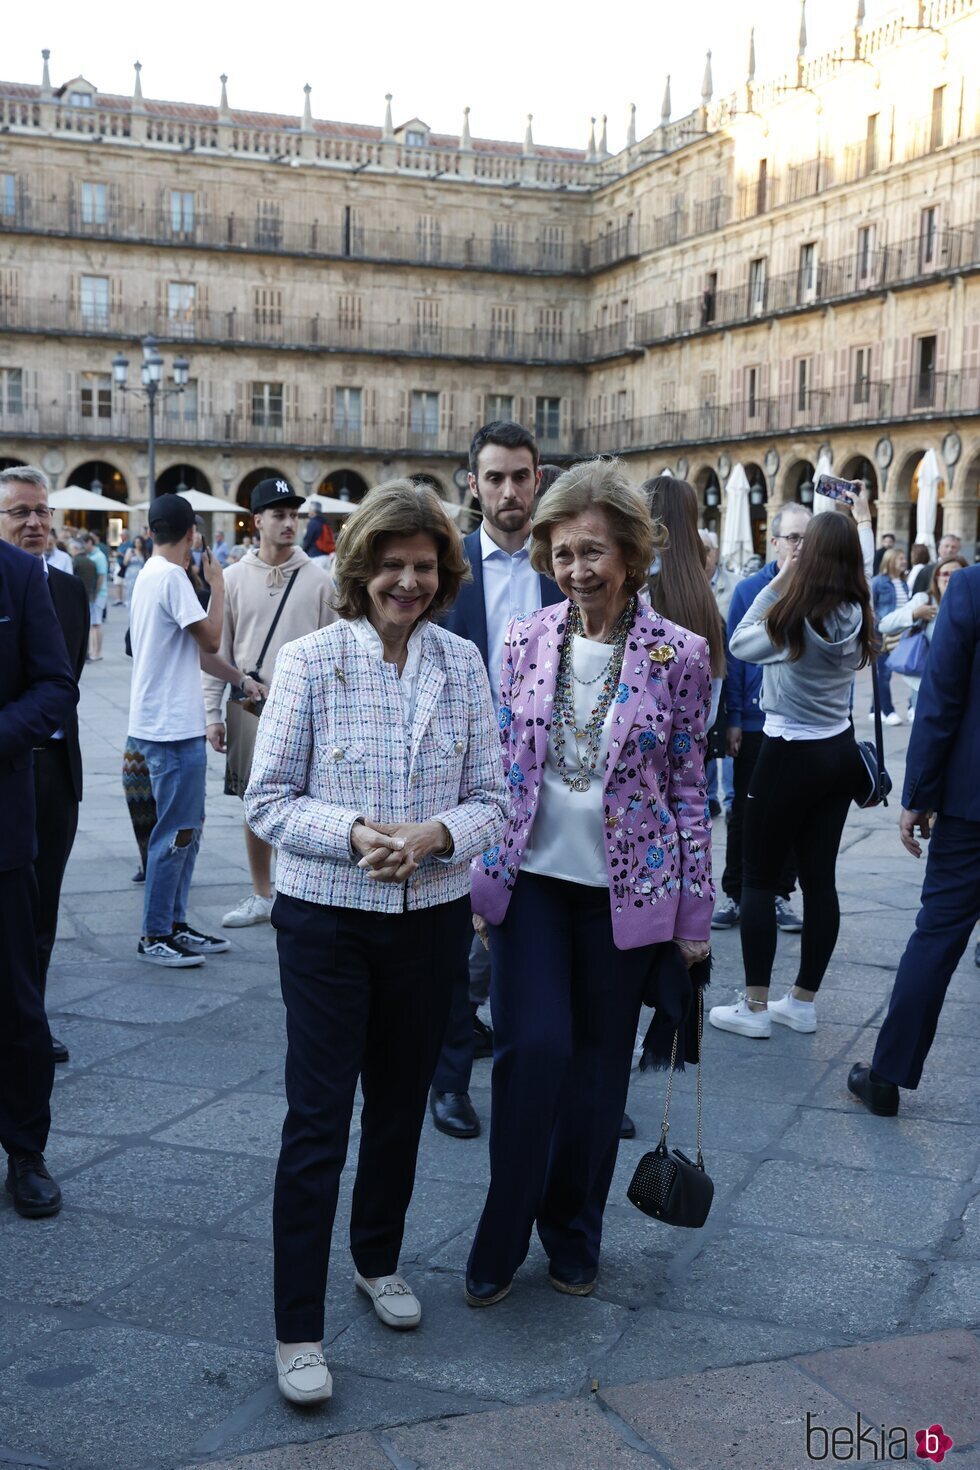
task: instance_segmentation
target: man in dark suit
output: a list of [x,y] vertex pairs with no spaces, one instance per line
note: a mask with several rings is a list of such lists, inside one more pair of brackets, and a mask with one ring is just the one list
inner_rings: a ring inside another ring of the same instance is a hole
[[914,931],[898,969],[889,1006],[871,1064],[857,1063],[847,1078],[850,1091],[876,1113],[892,1117],[899,1109],[899,1087],[917,1088],[950,980],[966,949],[980,912],[980,788],[976,779],[980,764],[980,565],[956,572],[950,579],[934,629],[927,668],[919,690],[914,727],[908,750],[900,827],[902,844],[917,858],[922,851],[916,832],[930,841],[921,904]]
[[5,816],[0,828],[0,1144],[8,1155],[6,1186],[19,1213],[32,1218],[56,1213],[61,1204],[61,1192],[45,1166],[44,1154],[50,1123],[50,1100],[54,1071],[50,1034],[39,989],[35,926],[37,899],[32,751],[69,721],[79,697],[63,638],[38,559],[0,540],[0,808]]
[[[79,804],[82,794],[82,767],[76,709],[64,727],[34,751],[37,852],[35,863],[39,900],[36,933],[40,987],[43,1002],[48,968],[56,935],[62,881],[77,829]],[[48,481],[43,471],[33,466],[18,466],[0,472],[0,538],[39,558],[46,576],[49,593],[63,634],[77,682],[86,663],[90,620],[87,593],[80,579],[51,567],[44,556],[51,524]],[[64,1043],[52,1036],[55,1063],[68,1061],[68,1050]]]
[[[532,433],[516,422],[498,421],[480,427],[470,445],[468,483],[482,510],[482,524],[463,540],[473,580],[463,586],[443,625],[476,644],[486,665],[495,702],[498,694],[505,632],[512,617],[563,600],[556,583],[532,570],[528,550],[531,516],[540,475],[538,447]],[[430,1107],[436,1128],[456,1138],[477,1137],[481,1126],[468,1094],[472,1065],[477,1046],[483,1055],[489,1054],[493,1037],[477,1018],[477,1010],[489,994],[489,958],[479,940],[474,939],[468,973],[462,969],[454,993],[453,1008],[430,1094]]]

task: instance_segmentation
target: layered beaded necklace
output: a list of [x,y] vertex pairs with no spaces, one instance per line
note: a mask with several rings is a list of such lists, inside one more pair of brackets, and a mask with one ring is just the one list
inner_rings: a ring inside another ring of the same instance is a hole
[[[572,604],[560,657],[553,708],[553,732],[555,764],[563,782],[570,790],[579,793],[588,792],[597,768],[604,724],[619,683],[628,635],[636,614],[637,600],[634,594],[620,616],[606,642],[611,645],[609,660],[602,673],[589,680],[580,679],[574,674],[573,649],[575,636],[583,636],[581,614],[577,605]],[[595,684],[601,675],[603,680],[598,699],[583,730],[577,728],[573,683]],[[576,740],[586,742],[580,754],[580,769],[570,769],[565,756],[566,729],[571,730]]]

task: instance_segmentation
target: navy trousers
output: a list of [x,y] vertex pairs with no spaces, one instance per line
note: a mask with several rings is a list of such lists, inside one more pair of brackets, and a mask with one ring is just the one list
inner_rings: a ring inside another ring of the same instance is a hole
[[55,1076],[51,1040],[40,989],[35,929],[38,905],[37,884],[33,864],[0,872],[0,1146],[8,1152],[40,1153],[45,1150],[50,1124],[50,1101]]
[[469,896],[431,908],[389,915],[318,905],[280,894],[273,909],[287,1022],[286,1093],[288,1105],[276,1177],[273,1213],[276,1332],[280,1342],[319,1341],[323,1335],[324,1301],[332,1231],[358,1079],[362,1090],[361,1134],[351,1213],[351,1247],[355,1266],[367,1278],[397,1271],[405,1218],[413,1190],[418,1146],[430,1081],[446,1026],[452,981],[472,932]]
[[949,982],[966,949],[980,913],[980,823],[941,814],[929,841],[926,871],[916,925],[898,969],[886,1017],[877,1041],[872,1066],[877,1075],[904,1088],[916,1089],[933,1039]]
[[495,1042],[492,1082],[489,1191],[469,1260],[469,1274],[474,1281],[508,1283],[526,1257],[534,1224],[554,1268],[593,1270],[598,1264],[604,1208],[615,1164],[643,989],[650,963],[650,948],[619,951],[613,943],[609,891],[526,873],[518,877],[504,923],[491,929],[491,997]]

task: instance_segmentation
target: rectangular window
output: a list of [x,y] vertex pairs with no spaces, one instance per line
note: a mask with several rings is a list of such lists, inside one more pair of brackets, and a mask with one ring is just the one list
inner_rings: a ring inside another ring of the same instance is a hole
[[810,363],[808,359],[802,358],[797,361],[796,368],[796,407],[798,412],[805,413],[809,405],[810,389]]
[[716,317],[718,282],[718,274],[715,270],[706,274],[704,291],[702,297],[702,307],[701,318],[702,326],[706,326],[714,322]]
[[273,428],[281,428],[283,424],[283,384],[270,382],[252,382],[251,387],[251,420],[254,427]]
[[180,423],[195,423],[198,415],[198,381],[192,379],[187,382],[182,392],[173,394],[164,400],[164,412],[167,418],[175,424]]
[[514,414],[514,400],[512,395],[500,394],[487,394],[484,401],[484,419],[486,423],[501,421],[512,421]]
[[854,404],[867,404],[870,400],[870,365],[871,351],[869,347],[855,349],[852,379],[852,395]]
[[857,241],[857,278],[859,283],[867,282],[873,275],[875,263],[876,237],[876,225],[859,227]]
[[937,258],[938,214],[938,206],[929,206],[921,211],[920,220],[920,267],[925,268],[934,264]]
[[802,303],[808,301],[813,300],[816,294],[817,278],[817,246],[815,242],[808,242],[800,247],[798,274],[798,302]]
[[879,115],[876,113],[867,117],[865,148],[865,171],[869,173],[875,171],[878,166],[878,149]]
[[516,229],[514,222],[494,222],[492,229],[491,252],[491,265],[503,270],[509,268],[514,264]]
[[274,249],[282,248],[282,218],[281,207],[276,201],[258,201],[256,221],[256,244],[259,248]]
[[23,379],[23,371],[18,368],[0,368],[0,413],[7,415],[18,415],[23,412],[24,402]]
[[437,436],[439,429],[439,396],[437,392],[414,390],[411,395],[410,418],[410,429],[413,434],[429,436]]
[[80,377],[80,410],[82,419],[107,419],[111,417],[112,407],[112,379],[110,374],[82,373]]
[[92,94],[87,92],[73,91],[69,93],[69,105],[72,107],[94,107],[95,100]]
[[342,228],[342,252],[343,256],[358,258],[364,255],[364,229],[361,209],[346,204],[343,211]]
[[0,218],[11,219],[16,218],[16,176],[11,173],[2,173],[0,177]]
[[553,445],[557,443],[560,437],[561,397],[537,397],[535,401],[535,433],[539,443]]
[[543,226],[541,242],[542,256],[542,266],[549,268],[560,268],[564,266],[565,258],[565,226],[552,224]]
[[915,399],[917,408],[932,406],[935,400],[935,386],[937,339],[935,335],[919,338],[916,353],[916,372]]
[[334,426],[336,434],[343,437],[345,443],[359,443],[362,427],[362,389],[358,387],[339,386],[334,388]]
[[108,277],[83,275],[80,282],[81,292],[81,314],[83,326],[89,328],[104,328],[108,326],[109,316],[110,283]]
[[441,220],[437,215],[431,214],[418,215],[416,226],[417,258],[422,262],[437,262],[441,260],[442,232]]
[[945,85],[933,89],[930,135],[930,150],[935,151],[943,146],[944,134]]
[[337,299],[337,322],[340,332],[351,338],[359,336],[362,330],[363,322],[363,299],[360,295],[348,294],[340,294]]
[[107,188],[105,183],[95,182],[82,182],[81,187],[81,207],[83,224],[96,226],[105,225],[107,218]]
[[281,288],[258,287],[253,289],[253,318],[256,328],[281,327],[283,320],[283,293]]
[[167,305],[168,331],[178,337],[190,337],[194,335],[196,295],[196,287],[194,283],[178,282],[169,282],[167,289]]
[[751,260],[749,270],[748,301],[749,314],[754,315],[761,315],[765,308],[766,286],[766,258],[762,257]]
[[758,367],[749,367],[747,371],[747,410],[749,419],[754,419],[758,412]]
[[415,301],[415,346],[418,351],[437,351],[440,345],[441,327],[441,302],[431,298],[422,298]]
[[515,305],[492,305],[491,310],[490,339],[490,350],[493,355],[512,355],[516,347],[517,311]]
[[[564,310],[559,308],[539,308],[537,314],[535,351],[540,355],[558,353],[562,345],[564,333]],[[604,307],[602,312],[607,312],[608,308]]]
[[170,223],[172,233],[176,236],[184,236],[193,235],[195,224],[195,197],[193,192],[180,190],[170,190]]

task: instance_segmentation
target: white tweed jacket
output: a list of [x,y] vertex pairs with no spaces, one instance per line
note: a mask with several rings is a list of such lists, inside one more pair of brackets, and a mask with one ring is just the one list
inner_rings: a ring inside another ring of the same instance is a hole
[[[473,644],[430,622],[424,627],[412,731],[406,739],[397,676],[393,666],[373,658],[357,641],[346,622],[337,623],[283,646],[277,658],[270,697],[259,724],[250,782],[245,795],[245,817],[255,833],[278,849],[276,884],[279,892],[314,903],[385,913],[433,907],[469,893],[469,861],[500,838],[508,811],[490,685],[479,653]],[[392,823],[440,820],[454,838],[454,861],[426,860],[406,885],[374,882],[351,860],[349,832],[357,816]]]

